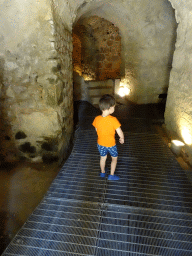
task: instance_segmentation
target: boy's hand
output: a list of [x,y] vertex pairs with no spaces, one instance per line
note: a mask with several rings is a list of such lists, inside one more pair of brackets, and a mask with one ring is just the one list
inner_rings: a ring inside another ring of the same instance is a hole
[[119,142],[122,144],[124,144],[124,138],[119,138]]
[[122,129],[120,127],[116,129],[116,131],[119,136],[119,141],[122,145],[124,142],[124,135]]

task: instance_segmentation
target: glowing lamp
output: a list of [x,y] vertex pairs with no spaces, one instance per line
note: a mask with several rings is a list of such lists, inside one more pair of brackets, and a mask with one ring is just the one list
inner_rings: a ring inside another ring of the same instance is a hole
[[190,133],[188,129],[186,127],[182,129],[182,136],[184,141],[187,145],[191,145],[192,143],[192,138]]
[[171,146],[170,147],[173,153],[177,156],[179,156],[181,152],[182,148],[185,144],[182,142],[178,140],[172,140],[171,142]]
[[130,89],[125,86],[124,84],[120,83],[120,87],[118,92],[119,96],[123,97],[129,95],[130,93]]

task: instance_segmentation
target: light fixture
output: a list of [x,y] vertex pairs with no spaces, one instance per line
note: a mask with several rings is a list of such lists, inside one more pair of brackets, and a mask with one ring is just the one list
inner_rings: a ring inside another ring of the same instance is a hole
[[182,132],[182,136],[184,141],[187,145],[191,145],[192,143],[192,139],[189,129],[186,127],[183,128],[181,134]]
[[178,140],[172,140],[172,143],[176,146],[184,146],[184,143]]
[[182,148],[185,144],[182,142],[178,140],[173,140],[172,139],[170,148],[175,155],[178,156],[180,155]]
[[130,93],[130,88],[127,87],[126,84],[125,84],[121,82],[120,85],[119,91],[118,92],[119,96],[123,97],[129,95]]
[[89,81],[93,80],[93,77],[89,76],[90,75],[83,74],[83,77],[85,81]]

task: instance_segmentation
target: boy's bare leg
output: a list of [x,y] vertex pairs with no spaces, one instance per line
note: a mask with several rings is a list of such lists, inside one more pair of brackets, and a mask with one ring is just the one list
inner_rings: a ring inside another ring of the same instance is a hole
[[103,157],[101,156],[100,160],[100,164],[101,172],[104,173],[105,173],[105,167],[107,156],[107,155]]
[[116,169],[117,161],[117,157],[112,157],[111,166],[111,173],[109,174],[114,175],[115,169]]

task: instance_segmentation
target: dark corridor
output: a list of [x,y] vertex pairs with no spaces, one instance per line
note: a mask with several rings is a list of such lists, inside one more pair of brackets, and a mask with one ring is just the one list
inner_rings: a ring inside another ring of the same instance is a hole
[[76,129],[74,146],[70,156],[49,188],[42,201],[31,215],[4,252],[2,256],[15,255],[26,255],[51,256],[68,255],[81,256],[85,255],[110,256],[144,256],[148,255],[175,256],[190,256],[192,252],[192,186],[184,171],[158,132],[155,125],[163,120],[163,111],[156,105],[118,105],[114,114],[120,120],[125,136],[125,144],[117,144],[119,155],[116,174],[120,176],[120,181],[111,181],[99,178],[99,156],[96,143],[96,133],[91,124],[95,116],[101,113],[87,102],[78,102],[77,106],[79,122]]

